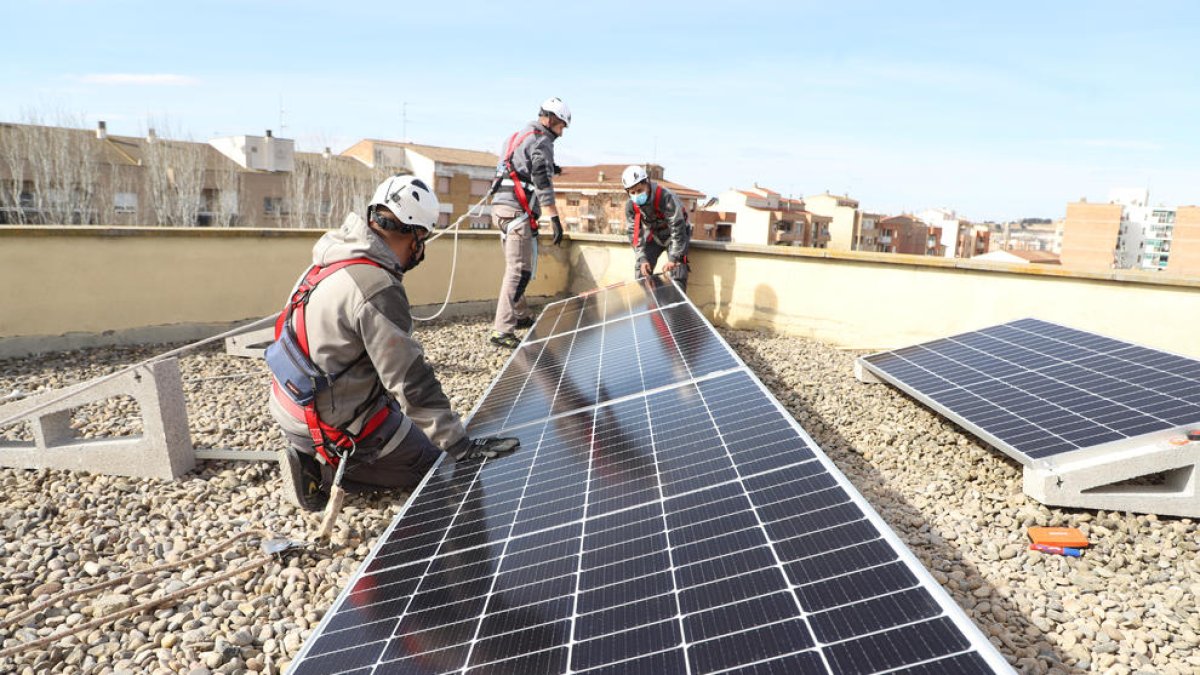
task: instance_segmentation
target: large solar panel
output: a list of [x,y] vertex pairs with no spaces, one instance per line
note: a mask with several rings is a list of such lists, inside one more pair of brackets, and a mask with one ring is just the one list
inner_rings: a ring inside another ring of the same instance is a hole
[[1200,423],[1200,361],[1036,319],[1025,319],[862,358],[861,363],[874,374],[913,395],[1024,464],[1092,448],[1114,447],[1155,433],[1170,432]]
[[936,583],[836,468],[671,283],[653,279],[549,306],[537,325],[548,328],[518,350],[472,416],[470,433],[516,435],[523,447],[511,456],[482,463],[439,462],[388,530],[293,662],[292,673],[706,673],[895,672],[962,673],[1008,671],[1005,661]]

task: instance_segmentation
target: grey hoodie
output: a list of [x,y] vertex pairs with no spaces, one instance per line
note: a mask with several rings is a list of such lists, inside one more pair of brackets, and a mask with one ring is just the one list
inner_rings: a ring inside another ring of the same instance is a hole
[[[411,337],[412,319],[408,300],[402,283],[403,271],[393,252],[358,214],[348,214],[340,229],[325,233],[313,247],[313,264],[323,266],[346,259],[365,257],[383,266],[351,265],[325,278],[312,293],[305,311],[310,355],[316,366],[330,374],[344,373],[317,398],[317,412],[325,423],[357,433],[370,417],[394,397],[406,417],[398,433],[381,449],[380,456],[390,453],[415,423],[438,448],[447,451],[466,436],[461,420],[454,412],[419,344]],[[289,413],[277,398],[281,394],[273,387],[269,408],[274,419],[289,433],[308,436],[305,422]]]

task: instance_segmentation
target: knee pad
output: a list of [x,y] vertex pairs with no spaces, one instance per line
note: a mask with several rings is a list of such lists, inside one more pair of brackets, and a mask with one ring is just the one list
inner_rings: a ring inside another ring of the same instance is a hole
[[517,285],[514,291],[512,300],[515,304],[522,298],[531,279],[531,273],[527,270],[522,270],[520,273],[520,277]]

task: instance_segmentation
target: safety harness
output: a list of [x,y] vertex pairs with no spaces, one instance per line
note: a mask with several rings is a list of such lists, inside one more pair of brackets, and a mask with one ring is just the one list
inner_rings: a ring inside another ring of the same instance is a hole
[[281,403],[290,414],[304,419],[319,457],[336,468],[341,458],[353,452],[359,439],[366,437],[378,428],[390,415],[389,406],[384,406],[368,420],[356,435],[345,430],[325,423],[320,419],[316,406],[317,394],[331,387],[335,380],[356,364],[357,360],[338,374],[327,374],[312,362],[306,327],[306,308],[312,292],[320,282],[334,273],[350,265],[364,264],[382,267],[379,263],[366,258],[354,258],[336,262],[323,267],[314,265],[307,272],[276,320],[274,341],[268,348],[265,356],[269,368],[274,376],[273,386]]
[[[635,217],[632,246],[637,249],[641,244],[641,225],[643,214],[642,210],[636,203],[632,202],[635,213]],[[652,202],[656,218],[662,220],[661,201],[662,189],[661,185],[656,185],[654,196]]]
[[518,132],[513,134],[508,141],[503,162],[509,178],[513,184],[513,192],[519,204],[527,216],[532,230],[536,232],[538,228],[538,223],[532,209],[525,189],[525,185],[521,180],[512,162],[512,158],[518,147],[531,135],[542,135],[542,130],[533,129],[522,133]]

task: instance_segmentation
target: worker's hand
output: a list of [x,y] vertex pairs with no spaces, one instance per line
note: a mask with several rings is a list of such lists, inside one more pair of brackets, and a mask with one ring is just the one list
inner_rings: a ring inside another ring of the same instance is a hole
[[551,222],[553,231],[552,242],[553,246],[559,246],[563,238],[563,230],[560,217],[556,215],[551,217]]
[[679,265],[679,263],[671,261],[669,261],[664,264],[663,271],[665,273],[669,273],[675,270]]
[[649,262],[642,262],[640,266],[640,272],[643,277],[647,277],[651,276],[652,272],[652,268]]
[[500,455],[510,453],[519,447],[520,441],[516,438],[505,438],[489,437],[487,438],[465,439],[467,443],[461,443],[455,449],[455,457],[456,461],[487,459],[495,458]]
[[553,164],[553,175],[557,176],[562,174],[562,167],[556,164]]

